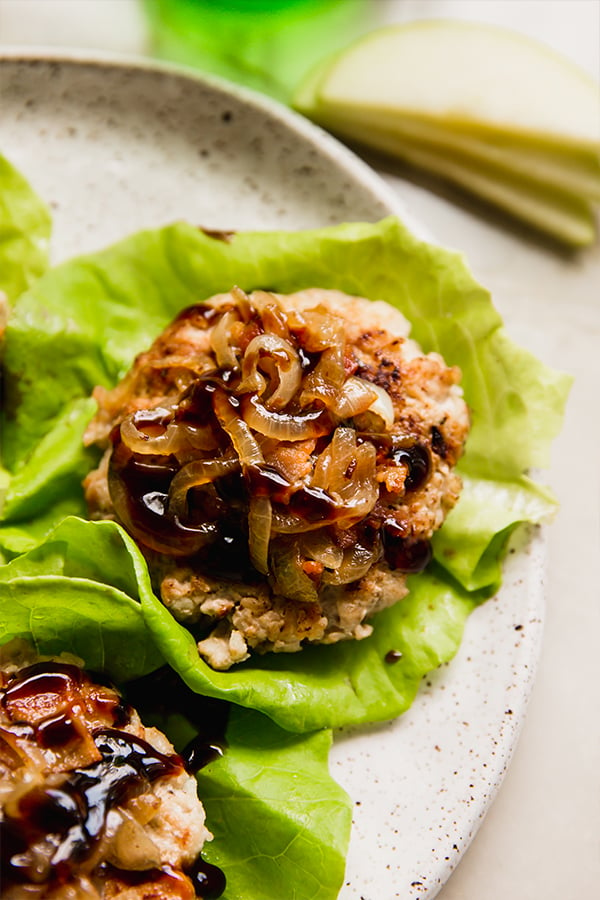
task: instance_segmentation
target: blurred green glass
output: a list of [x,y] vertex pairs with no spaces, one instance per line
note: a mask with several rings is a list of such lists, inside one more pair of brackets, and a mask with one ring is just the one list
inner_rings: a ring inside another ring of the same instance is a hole
[[370,0],[142,0],[149,26],[152,53],[161,58],[192,66],[243,84],[286,101],[300,81],[313,65],[330,53],[340,49],[365,30],[365,20]]

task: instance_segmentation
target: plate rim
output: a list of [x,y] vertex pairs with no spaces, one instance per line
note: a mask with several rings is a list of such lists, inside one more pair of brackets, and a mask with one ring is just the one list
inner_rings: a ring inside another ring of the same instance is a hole
[[321,151],[367,188],[376,200],[388,209],[388,214],[400,217],[414,230],[421,229],[396,193],[376,171],[350,148],[332,134],[297,111],[278,100],[251,88],[236,83],[214,74],[204,72],[182,64],[130,54],[62,47],[15,45],[0,45],[0,69],[7,63],[31,63],[66,64],[73,67],[91,67],[136,71],[173,77],[203,85],[226,96],[233,96],[248,106],[258,109],[283,123],[289,130],[298,134],[309,142],[316,143]]
[[[415,221],[393,188],[375,171],[349,148],[322,128],[279,101],[251,89],[183,65],[106,51],[91,51],[68,48],[20,46],[0,47],[0,77],[5,64],[30,64],[43,63],[65,65],[73,68],[92,67],[103,69],[133,70],[150,74],[160,74],[193,82],[223,95],[234,97],[244,104],[278,120],[288,129],[315,146],[333,163],[368,190],[373,199],[384,206],[390,215],[398,216],[423,240],[436,244],[426,227]],[[541,556],[540,579],[536,583],[537,591],[528,594],[529,607],[534,607],[541,621],[536,633],[528,641],[529,678],[521,684],[519,702],[515,704],[512,728],[499,748],[494,782],[485,798],[473,806],[469,815],[462,818],[471,827],[467,838],[449,866],[440,860],[438,870],[444,880],[419,896],[431,900],[438,893],[462,857],[498,792],[515,750],[525,718],[540,656],[545,609],[545,577],[547,561],[547,537],[545,529],[538,529],[533,538]]]

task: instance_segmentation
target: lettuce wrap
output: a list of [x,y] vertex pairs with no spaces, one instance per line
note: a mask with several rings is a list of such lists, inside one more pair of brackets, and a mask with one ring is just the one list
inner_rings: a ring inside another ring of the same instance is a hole
[[[198,772],[199,791],[214,840],[205,846],[202,856],[225,871],[227,887],[223,900],[243,900],[259,896],[264,900],[281,900],[292,883],[297,900],[334,900],[341,886],[351,822],[351,805],[347,795],[329,775],[328,759],[332,736],[330,730],[301,736],[282,730],[264,715],[232,705],[227,717],[224,754]],[[138,679],[164,666],[164,661],[147,626],[139,600],[151,591],[141,554],[123,531],[112,522],[91,523],[67,517],[37,548],[0,567],[0,646],[15,638],[26,640],[42,655],[56,655],[66,649],[83,659],[90,670],[108,672],[117,683],[127,682],[133,691]],[[146,689],[146,709],[132,699],[147,723],[159,726],[180,750],[197,734],[197,725],[178,713],[163,717],[161,712],[152,714],[153,698]]]
[[[97,383],[111,388],[127,371],[136,353],[141,352],[182,308],[238,284],[247,292],[260,287],[286,293],[310,287],[333,288],[394,304],[412,324],[412,335],[426,352],[437,351],[462,370],[464,395],[472,414],[472,430],[459,469],[464,479],[464,494],[433,541],[434,559],[426,571],[410,579],[410,596],[374,618],[374,635],[360,642],[307,648],[300,653],[255,657],[226,672],[214,672],[198,656],[193,635],[177,623],[152,592],[143,562],[125,535],[113,548],[115,569],[134,566],[138,585],[127,589],[161,658],[174,668],[192,690],[264,712],[283,728],[298,732],[387,719],[400,714],[412,703],[422,676],[456,654],[468,613],[499,588],[505,543],[519,523],[544,521],[555,509],[551,494],[528,478],[530,468],[547,465],[551,440],[560,427],[570,379],[552,371],[510,340],[487,292],[474,279],[460,255],[418,240],[394,217],[375,224],[356,223],[304,232],[246,233],[222,240],[183,223],[139,233],[101,252],[75,259],[51,270],[17,301],[7,329],[5,353],[5,402],[2,414],[4,463],[11,475],[0,523],[0,545],[7,559],[34,549],[67,514],[71,529],[80,529],[82,546],[103,523],[86,523],[81,481],[97,458],[82,446],[82,433],[95,408],[89,394]],[[65,619],[78,617],[72,594],[38,582],[39,597],[52,591],[53,602],[65,606]],[[106,655],[107,669],[124,667],[118,657],[131,653],[130,639]],[[385,662],[390,650],[402,653],[394,666]]]

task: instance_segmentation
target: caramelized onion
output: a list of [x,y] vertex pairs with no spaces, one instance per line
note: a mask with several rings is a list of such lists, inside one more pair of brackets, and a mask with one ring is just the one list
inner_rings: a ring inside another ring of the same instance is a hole
[[337,569],[342,563],[344,556],[344,551],[334,543],[331,537],[323,527],[317,530],[303,535],[300,539],[300,549],[304,557],[320,563],[327,569]]
[[376,477],[376,449],[370,442],[357,445],[354,429],[338,427],[330,444],[318,458],[313,475],[312,484],[325,490],[337,500],[339,511],[338,519],[345,519],[347,524],[358,521],[366,516],[373,508],[379,496],[379,487]]
[[272,531],[284,534],[299,534],[314,531],[323,527],[323,521],[310,521],[303,515],[291,513],[285,513],[280,510],[274,509],[272,513]]
[[204,375],[217,370],[214,359],[208,353],[200,352],[196,352],[193,354],[176,354],[174,353],[166,356],[149,359],[145,365],[145,370],[163,370],[179,369],[191,376],[197,376]]
[[180,517],[185,517],[187,510],[187,495],[189,490],[212,482],[224,475],[229,474],[239,468],[239,460],[234,455],[218,458],[193,460],[182,467],[174,476],[169,488],[169,496],[168,507],[169,513]]
[[234,324],[239,321],[235,311],[228,310],[222,314],[212,330],[211,337],[211,345],[214,352],[219,368],[226,371],[231,370],[235,371],[239,369],[239,364],[232,340],[232,331]]
[[353,417],[368,410],[378,398],[378,394],[375,390],[373,385],[366,381],[354,376],[350,376],[345,382],[337,398],[334,408],[335,415],[341,419],[348,419]]
[[155,867],[160,866],[161,860],[160,852],[156,844],[152,841],[148,832],[125,807],[120,807],[119,812],[121,823],[108,849],[108,861],[114,865],[126,870],[141,871]]
[[148,410],[140,410],[128,416],[121,422],[120,433],[124,444],[133,452],[145,455],[171,455],[188,449],[209,450],[216,446],[212,427],[198,427],[186,422],[175,422],[170,411],[160,407]]
[[275,590],[284,597],[297,601],[308,603],[318,602],[318,595],[316,585],[302,569],[302,562],[296,542],[282,540],[274,544],[271,554],[271,565]]
[[279,303],[277,298],[274,294],[263,291],[255,291],[253,294],[253,303],[258,308],[262,322],[263,328],[266,333],[272,334],[289,341],[290,335],[286,316]]
[[[264,333],[257,336],[251,340],[246,350],[242,364],[242,380],[238,387],[239,392],[255,392],[262,396],[269,386],[270,390],[264,402],[269,409],[278,410],[286,406],[295,395],[300,386],[302,374],[302,368],[298,354],[290,342],[277,335]],[[267,373],[267,379],[258,371],[260,369]]]
[[263,456],[260,447],[249,426],[237,413],[236,408],[224,390],[216,389],[213,396],[213,405],[215,413],[219,422],[230,438],[241,463],[242,467],[257,466],[264,462]]
[[337,568],[332,571],[325,570],[322,577],[324,582],[333,585],[348,584],[358,580],[366,575],[372,565],[378,561],[381,551],[378,543],[373,549],[368,549],[358,544],[343,551],[343,559]]
[[242,405],[244,419],[252,429],[262,435],[284,441],[297,441],[327,435],[331,429],[331,420],[326,410],[314,410],[296,415],[283,412],[277,412],[267,409],[254,395],[243,398]]
[[305,330],[303,337],[303,344],[306,351],[312,353],[321,353],[329,348],[343,349],[344,339],[344,325],[340,319],[321,306],[317,306],[313,309],[303,311],[302,320]]
[[272,508],[270,499],[265,496],[255,496],[250,499],[248,518],[249,537],[248,543],[250,559],[254,567],[262,574],[268,574],[269,569],[268,562],[268,555],[271,530]]
[[338,347],[330,348],[322,353],[318,363],[305,379],[303,384],[303,388],[299,398],[302,405],[307,405],[316,401],[324,404],[330,408],[334,408],[344,384],[345,373],[344,369],[343,346]]
[[372,404],[365,411],[360,413],[355,423],[359,429],[389,432],[394,424],[395,416],[392,399],[389,394],[385,389],[378,385],[370,384],[370,386],[375,393],[375,398]]
[[248,294],[237,285],[234,285],[230,293],[235,302],[236,302],[237,308],[242,320],[247,323],[251,319],[253,310]]

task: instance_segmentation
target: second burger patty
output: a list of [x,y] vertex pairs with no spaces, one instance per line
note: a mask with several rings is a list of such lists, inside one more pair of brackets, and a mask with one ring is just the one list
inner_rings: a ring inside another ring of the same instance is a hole
[[195,779],[161,730],[144,726],[135,710],[111,687],[90,676],[74,658],[40,659],[22,648],[7,646],[0,661],[0,881],[4,900],[84,900],[147,900],[158,897],[173,900],[192,900],[205,894],[197,885],[206,883],[208,872],[221,893],[222,872],[213,873],[199,856],[205,841],[210,839]]

